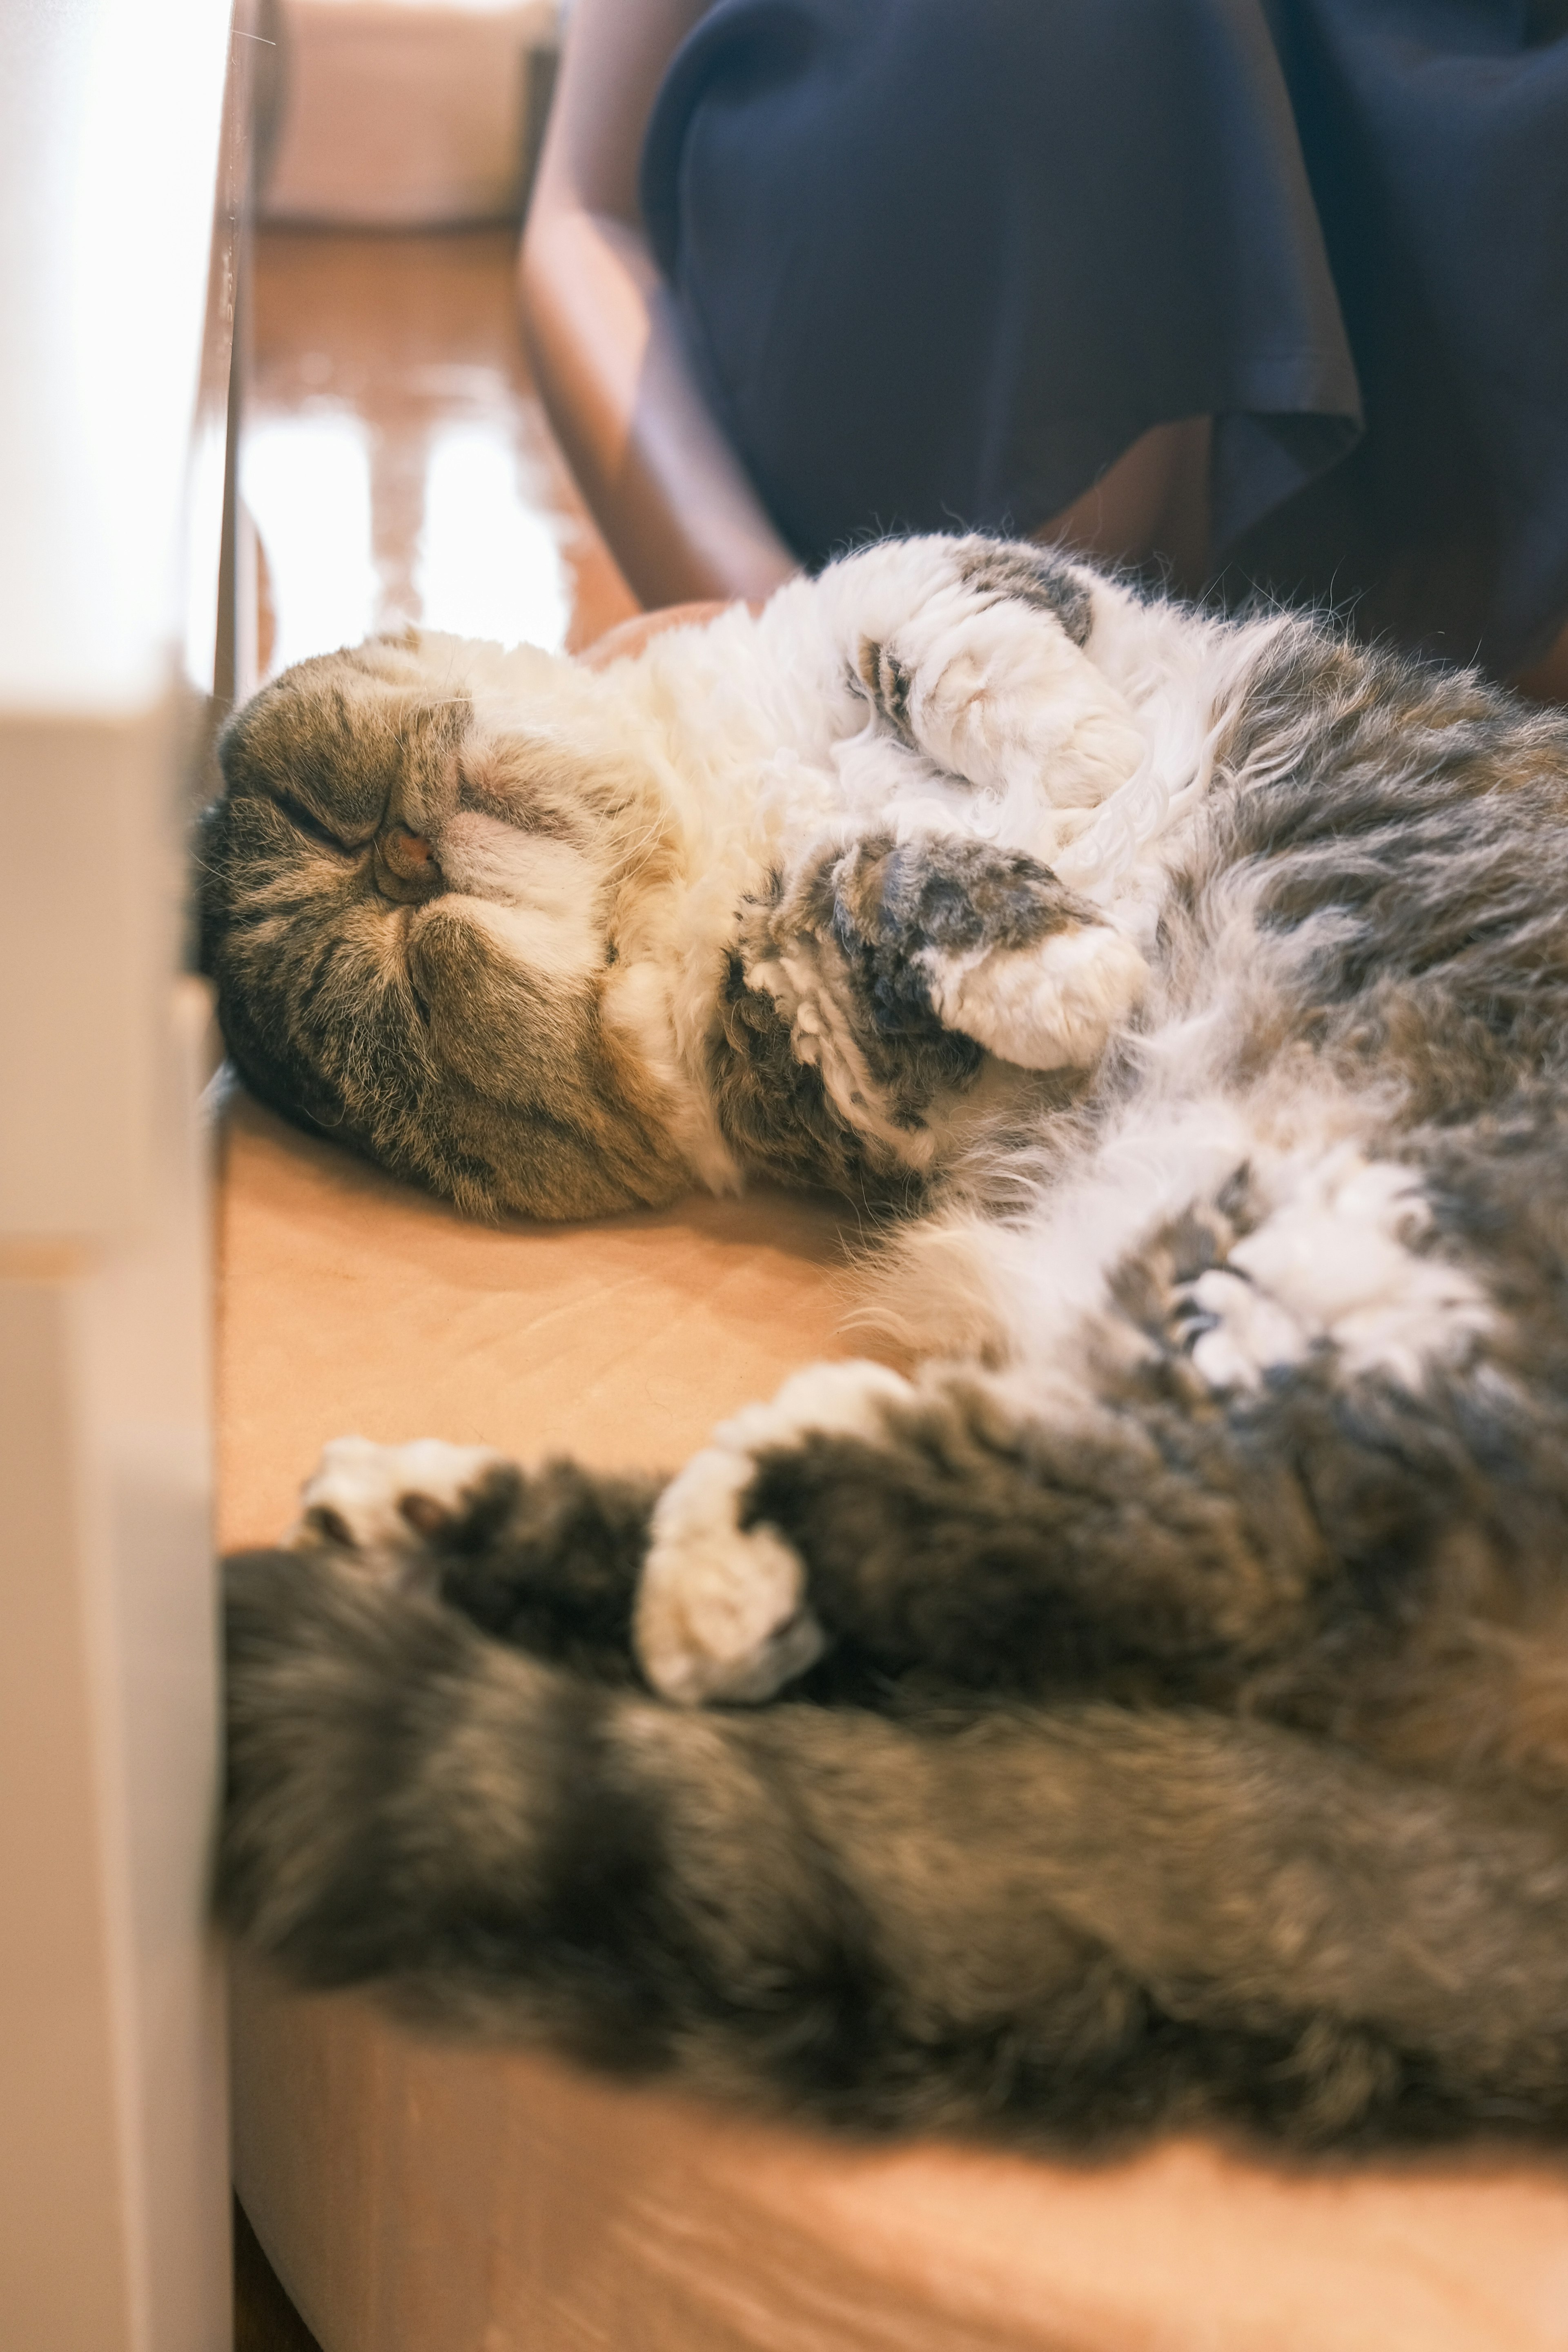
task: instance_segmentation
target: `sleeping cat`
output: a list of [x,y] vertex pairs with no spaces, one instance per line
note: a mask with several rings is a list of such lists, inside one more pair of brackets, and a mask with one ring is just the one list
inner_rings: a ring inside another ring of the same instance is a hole
[[219,1900],[237,1934],[307,1983],[376,1982],[426,2014],[857,2126],[980,2127],[1082,2141],[1177,2121],[1243,2122],[1312,2145],[1568,2121],[1568,726],[1478,681],[1358,649],[1300,616],[1220,624],[1036,550],[972,538],[889,542],[596,673],[563,659],[419,635],[301,665],[238,714],[204,838],[205,946],[233,1056],[265,1100],[478,1212],[574,1217],[763,1176],[843,1190],[886,1223],[870,1284],[879,1313],[921,1370],[822,1365],[733,1418],[673,1480],[511,1465],[479,1448],[330,1446],[291,1546],[229,1562],[231,1767]]

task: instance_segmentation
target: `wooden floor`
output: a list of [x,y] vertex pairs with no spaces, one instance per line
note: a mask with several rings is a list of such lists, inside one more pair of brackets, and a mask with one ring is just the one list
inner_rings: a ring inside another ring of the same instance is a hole
[[268,231],[259,237],[254,284],[254,352],[242,448],[241,486],[261,541],[271,607],[263,627],[264,668],[412,623],[460,634],[578,648],[638,608],[583,509],[534,394],[518,331],[512,287],[513,232],[504,230],[422,236]]
[[[513,233],[500,230],[426,236],[268,231],[258,237],[253,286],[254,352],[242,446],[241,485],[258,533],[262,561],[259,668],[268,669],[406,623],[575,650],[639,609],[578,499],[534,394],[518,333],[512,287]],[[237,2206],[235,2248],[236,2352],[319,2352]]]
[[272,2271],[238,2202],[234,2207],[235,2352],[321,2352],[315,2339],[300,2319]]

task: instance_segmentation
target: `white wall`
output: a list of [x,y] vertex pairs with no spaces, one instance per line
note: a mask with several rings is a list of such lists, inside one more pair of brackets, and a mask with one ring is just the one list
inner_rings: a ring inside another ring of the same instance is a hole
[[213,499],[191,495],[221,413],[233,288],[209,275],[215,207],[236,156],[223,131],[228,0],[8,0],[0,97],[0,2345],[13,2352],[218,2352],[229,2341],[226,2161],[219,1974],[203,1915],[217,1756],[216,1601],[210,1535],[209,1209],[197,1108],[205,992],[180,973],[183,834],[193,712],[210,677],[181,675],[188,615],[210,612],[217,557]]

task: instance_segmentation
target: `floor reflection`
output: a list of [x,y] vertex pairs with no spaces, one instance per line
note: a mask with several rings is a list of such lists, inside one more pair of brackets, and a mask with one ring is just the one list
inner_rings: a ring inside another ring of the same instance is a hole
[[493,419],[439,425],[429,437],[425,475],[423,520],[413,579],[419,616],[429,627],[510,642],[526,641],[557,651],[564,645],[571,612],[571,593],[562,551],[561,520],[542,501],[504,426]]
[[311,655],[359,641],[384,621],[380,579],[373,557],[371,440],[363,421],[348,410],[321,410],[293,415],[254,415],[243,437],[240,472],[241,492],[258,530],[267,568],[273,623],[268,669],[281,669]]
[[258,241],[254,366],[242,455],[241,481],[261,542],[266,575],[260,666],[265,675],[307,656],[413,622],[472,635],[575,648],[637,609],[576,497],[531,389],[516,331],[510,234],[398,236],[269,232]]

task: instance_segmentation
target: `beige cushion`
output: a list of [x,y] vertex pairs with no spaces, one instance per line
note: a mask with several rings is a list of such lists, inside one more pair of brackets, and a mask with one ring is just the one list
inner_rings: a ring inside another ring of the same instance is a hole
[[[260,2240],[326,2352],[1521,2352],[1568,2351],[1568,2176],[1549,2165],[1483,2157],[1299,2177],[1186,2142],[1109,2167],[1058,2167],[987,2150],[931,2145],[868,2150],[587,2079],[533,2053],[453,2048],[416,2037],[356,1997],[305,2000],[240,1969],[235,1982],[235,2156],[239,2192]],[[727,1410],[767,1391],[807,1356],[843,1352],[842,1210],[773,1193],[570,1229],[479,1228],[239,1101],[227,1117],[223,1199],[222,1534],[226,1545],[271,1539],[290,1517],[298,1482],[325,1438],[343,1433],[492,1442],[529,1457],[563,1448],[601,1465],[674,1465]]]

